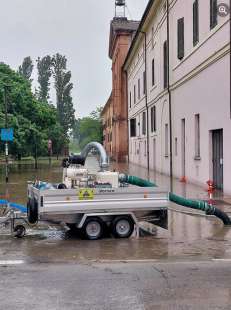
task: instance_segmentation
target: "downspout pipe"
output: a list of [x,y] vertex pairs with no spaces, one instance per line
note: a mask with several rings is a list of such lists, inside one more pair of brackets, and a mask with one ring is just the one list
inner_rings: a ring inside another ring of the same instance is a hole
[[147,33],[143,31],[139,31],[140,33],[144,35],[144,52],[145,70],[145,102],[146,110],[147,124],[146,128],[147,134],[147,166],[148,174],[149,176],[150,166],[150,144],[149,127],[149,116],[148,101],[148,97],[147,80]]
[[126,122],[127,120],[127,159],[129,163],[130,161],[130,142],[129,144],[130,139],[129,138],[130,132],[129,128],[130,124],[128,114],[129,114],[129,110],[128,105],[129,107],[128,99],[129,101],[128,96],[129,96],[128,93],[128,74],[126,70],[124,70],[125,75],[125,79],[126,87],[125,86],[126,101],[124,102],[127,102],[126,109],[127,107],[127,114],[126,118],[127,116]]
[[169,125],[170,145],[170,186],[171,192],[173,189],[173,149],[172,130],[172,100],[170,86],[170,34],[169,15],[169,0],[167,0],[167,62],[168,66],[167,64],[168,71],[167,69],[167,87],[169,103]]

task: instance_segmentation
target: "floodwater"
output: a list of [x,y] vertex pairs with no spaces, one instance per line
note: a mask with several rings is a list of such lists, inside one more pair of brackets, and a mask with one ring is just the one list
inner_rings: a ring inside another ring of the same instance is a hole
[[[206,217],[198,215],[181,213],[184,209],[171,204],[168,215],[169,219],[169,227],[168,231],[158,227],[155,235],[142,237],[138,239],[135,236],[126,240],[117,240],[110,238],[103,239],[98,241],[86,241],[72,236],[67,232],[62,231],[59,227],[42,225],[39,228],[29,229],[28,234],[25,238],[20,240],[11,238],[8,227],[2,227],[0,231],[0,259],[7,257],[43,262],[51,261],[79,261],[92,260],[96,261],[113,260],[166,259],[170,260],[179,259],[192,259],[231,258],[231,228],[227,227],[225,228],[220,221],[212,217]],[[39,169],[35,170],[32,164],[14,165],[10,167],[10,175],[8,188],[10,200],[19,203],[26,203],[26,191],[27,181],[37,179],[49,182],[61,182],[62,176],[62,168],[57,164],[50,167],[48,163],[43,163],[39,164]],[[176,180],[174,183],[174,191],[187,197],[205,199],[207,194],[205,190],[197,188],[191,185],[183,185]],[[118,166],[114,164],[112,168],[124,172],[148,178],[146,170],[135,166],[129,166],[125,164],[121,164]],[[153,171],[150,175],[150,179],[157,182],[160,187],[169,190],[169,181],[167,177],[156,174]],[[4,173],[4,169],[0,165],[0,197],[3,198],[5,194]],[[91,170],[97,170],[98,168],[94,158],[89,158],[87,164]],[[221,204],[220,207],[228,212],[231,212],[230,204]]]

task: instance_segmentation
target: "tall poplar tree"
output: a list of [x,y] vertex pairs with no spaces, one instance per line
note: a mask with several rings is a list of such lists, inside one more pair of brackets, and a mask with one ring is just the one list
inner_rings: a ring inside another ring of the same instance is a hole
[[31,82],[32,82],[32,79],[30,79],[33,71],[33,62],[30,56],[26,57],[25,57],[23,61],[22,65],[19,66],[18,73],[25,78]]
[[56,97],[56,101],[58,113],[59,121],[65,132],[67,134],[68,132],[73,126],[75,118],[74,115],[75,111],[73,107],[72,95],[71,94],[73,88],[73,84],[71,82],[71,72],[67,70],[67,61],[66,57],[57,53],[57,54],[53,56],[53,75],[55,83]]
[[52,57],[48,55],[42,58],[39,57],[37,60],[38,81],[39,85],[38,94],[38,99],[42,101],[48,102],[49,97],[50,98],[49,94],[50,88],[50,79],[52,75]]

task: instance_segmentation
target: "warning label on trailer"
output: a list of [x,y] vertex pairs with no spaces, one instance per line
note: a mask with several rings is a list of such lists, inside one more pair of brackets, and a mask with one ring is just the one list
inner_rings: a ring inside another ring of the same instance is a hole
[[86,188],[82,188],[84,189],[80,189],[78,194],[79,198],[79,200],[90,200],[94,199],[94,190],[92,189]]

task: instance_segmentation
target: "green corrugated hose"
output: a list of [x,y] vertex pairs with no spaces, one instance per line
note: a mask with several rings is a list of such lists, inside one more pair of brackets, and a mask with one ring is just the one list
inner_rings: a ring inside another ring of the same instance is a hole
[[120,182],[138,186],[143,187],[157,187],[157,185],[156,184],[151,182],[147,180],[145,180],[135,176],[125,175],[127,174],[121,174],[119,178],[120,180]]
[[[213,215],[217,217],[223,221],[224,225],[231,225],[231,220],[227,214],[219,209],[211,205],[204,201],[186,199],[186,198],[176,195],[175,194],[170,192],[169,195],[169,200],[179,205],[193,209],[200,210],[205,212],[209,215]],[[145,180],[135,176],[125,175],[127,174],[121,174],[119,177],[120,182],[138,186],[143,187],[157,187],[157,185],[147,180]]]
[[227,214],[219,209],[211,205],[204,201],[199,201],[187,199],[180,196],[176,195],[173,193],[169,193],[169,200],[179,205],[190,208],[203,211],[207,213],[205,214],[212,215],[213,215],[217,217],[223,221],[224,225],[231,225],[231,220]]

